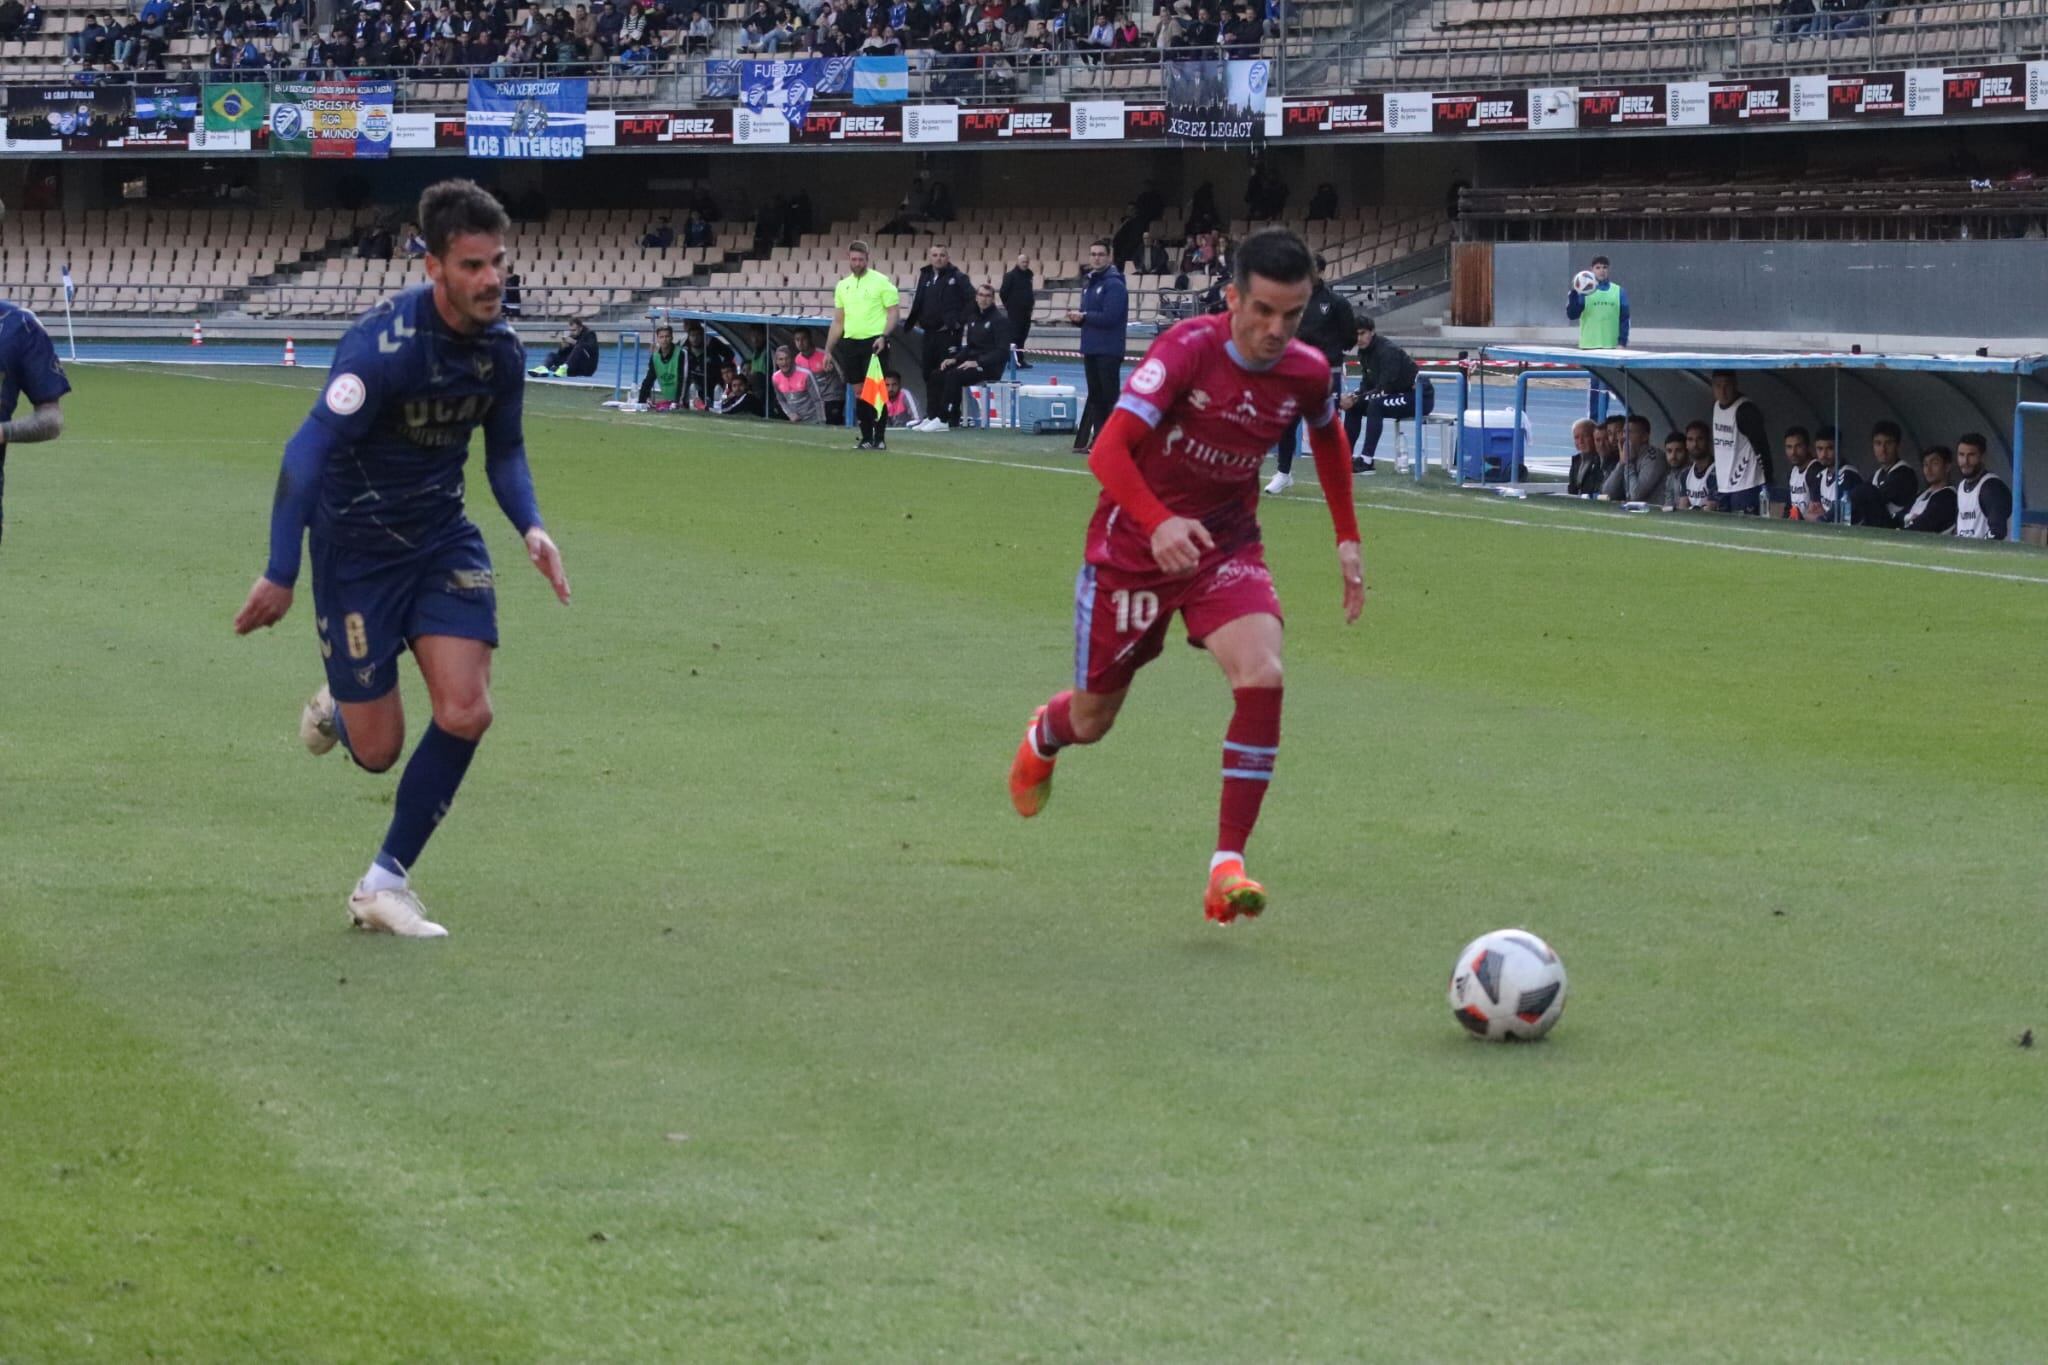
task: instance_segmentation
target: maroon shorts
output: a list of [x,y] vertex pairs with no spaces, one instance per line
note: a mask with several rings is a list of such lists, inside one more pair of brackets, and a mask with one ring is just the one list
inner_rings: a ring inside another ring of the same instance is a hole
[[1209,633],[1234,620],[1254,614],[1283,615],[1259,542],[1253,542],[1183,578],[1084,564],[1075,582],[1076,689],[1093,693],[1117,692],[1129,686],[1138,670],[1161,654],[1173,614],[1182,615],[1190,645],[1200,646]]

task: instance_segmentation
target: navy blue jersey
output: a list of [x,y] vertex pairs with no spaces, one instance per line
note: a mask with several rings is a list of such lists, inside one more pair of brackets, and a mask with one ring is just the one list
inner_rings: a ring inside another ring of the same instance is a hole
[[57,400],[71,389],[55,351],[49,336],[33,312],[0,300],[0,422],[13,418],[20,398],[25,395],[32,406]]
[[516,334],[502,320],[472,338],[454,333],[440,318],[428,285],[397,294],[366,313],[340,340],[325,389],[311,416],[336,437],[338,447],[324,465],[312,525],[315,536],[340,547],[400,554],[425,547],[465,523],[463,471],[473,430],[484,427],[487,455],[520,448],[525,354]]

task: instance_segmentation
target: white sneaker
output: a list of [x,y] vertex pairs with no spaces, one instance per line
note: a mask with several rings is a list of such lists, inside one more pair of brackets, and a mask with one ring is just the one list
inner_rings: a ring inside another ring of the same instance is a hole
[[408,888],[367,892],[359,888],[351,894],[349,905],[352,921],[356,927],[367,931],[388,933],[401,937],[428,939],[446,937],[449,933],[444,927],[425,918],[418,895]]
[[303,707],[299,727],[299,737],[309,752],[315,756],[324,755],[336,746],[338,739],[334,724],[336,705],[328,686],[323,684]]
[[1291,488],[1294,482],[1293,477],[1290,472],[1277,472],[1265,487],[1264,492],[1269,495],[1276,495],[1284,492]]
[[918,425],[917,430],[926,433],[942,432],[948,430],[948,425],[942,418],[933,417],[925,420]]

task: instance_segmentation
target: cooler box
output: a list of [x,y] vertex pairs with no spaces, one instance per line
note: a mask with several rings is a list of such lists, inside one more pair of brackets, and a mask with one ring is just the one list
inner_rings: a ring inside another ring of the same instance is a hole
[[[1515,410],[1510,407],[1464,410],[1458,457],[1458,477],[1463,482],[1519,482],[1527,477],[1526,464],[1510,473],[1515,443]],[[1524,455],[1526,459],[1531,430],[1528,414],[1520,415]]]
[[1016,387],[1015,409],[1017,413],[1016,425],[1025,430],[1036,433],[1073,431],[1077,429],[1081,405],[1079,389],[1065,385],[1049,384],[1045,385],[1020,385]]

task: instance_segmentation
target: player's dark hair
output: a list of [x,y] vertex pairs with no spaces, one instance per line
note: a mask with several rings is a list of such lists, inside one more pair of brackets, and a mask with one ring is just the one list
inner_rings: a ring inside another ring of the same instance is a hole
[[1871,437],[1887,436],[1894,440],[1902,440],[1902,430],[1898,423],[1889,419],[1881,419],[1872,426]]
[[1314,271],[1314,260],[1305,243],[1291,230],[1280,227],[1270,227],[1251,233],[1236,247],[1234,282],[1240,290],[1248,289],[1254,277],[1263,278],[1278,284],[1291,285],[1310,279]]
[[1627,424],[1632,427],[1639,426],[1646,432],[1653,430],[1651,420],[1644,414],[1630,414],[1627,419]]
[[1603,255],[1596,255],[1590,262],[1591,266],[1612,265],[1607,257]]
[[1376,334],[1376,324],[1373,318],[1368,316],[1358,318],[1356,324],[1357,330]]
[[1839,439],[1837,429],[1831,425],[1824,425],[1816,431],[1814,437],[1815,441],[1825,440],[1831,442],[1835,442]]
[[1811,438],[1807,429],[1803,426],[1795,425],[1787,428],[1784,434],[1786,439],[1790,439],[1796,437],[1802,441],[1810,442]]
[[1600,425],[1605,426],[1624,426],[1628,420],[1625,414],[1615,413],[1609,415],[1603,419]]
[[1726,377],[1732,382],[1737,382],[1737,377],[1734,371],[1727,369],[1717,369],[1710,372],[1710,382]]
[[1978,432],[1970,431],[1959,435],[1956,440],[1958,446],[1965,444],[1975,445],[1981,452],[1988,452],[1989,445],[1984,435]]
[[892,379],[896,380],[901,384],[901,377],[900,373],[892,369],[885,371],[884,376],[885,381]]
[[509,217],[498,200],[470,179],[440,181],[424,190],[418,205],[418,219],[429,253],[437,257],[444,257],[453,240],[458,236],[478,233],[503,236],[510,227]]
[[1705,432],[1711,432],[1709,424],[1701,420],[1695,420],[1688,423],[1685,430],[1688,435],[1695,429]]
[[1090,248],[1099,247],[1103,248],[1105,252],[1113,253],[1114,245],[1111,239],[1107,237],[1099,237],[1090,242]]
[[1663,440],[1663,445],[1669,445],[1673,443],[1678,443],[1683,444],[1685,440],[1685,436],[1682,432],[1675,430],[1667,431],[1667,433]]
[[869,246],[864,240],[854,240],[848,244],[846,249],[849,254],[858,252],[863,255],[872,255]]

